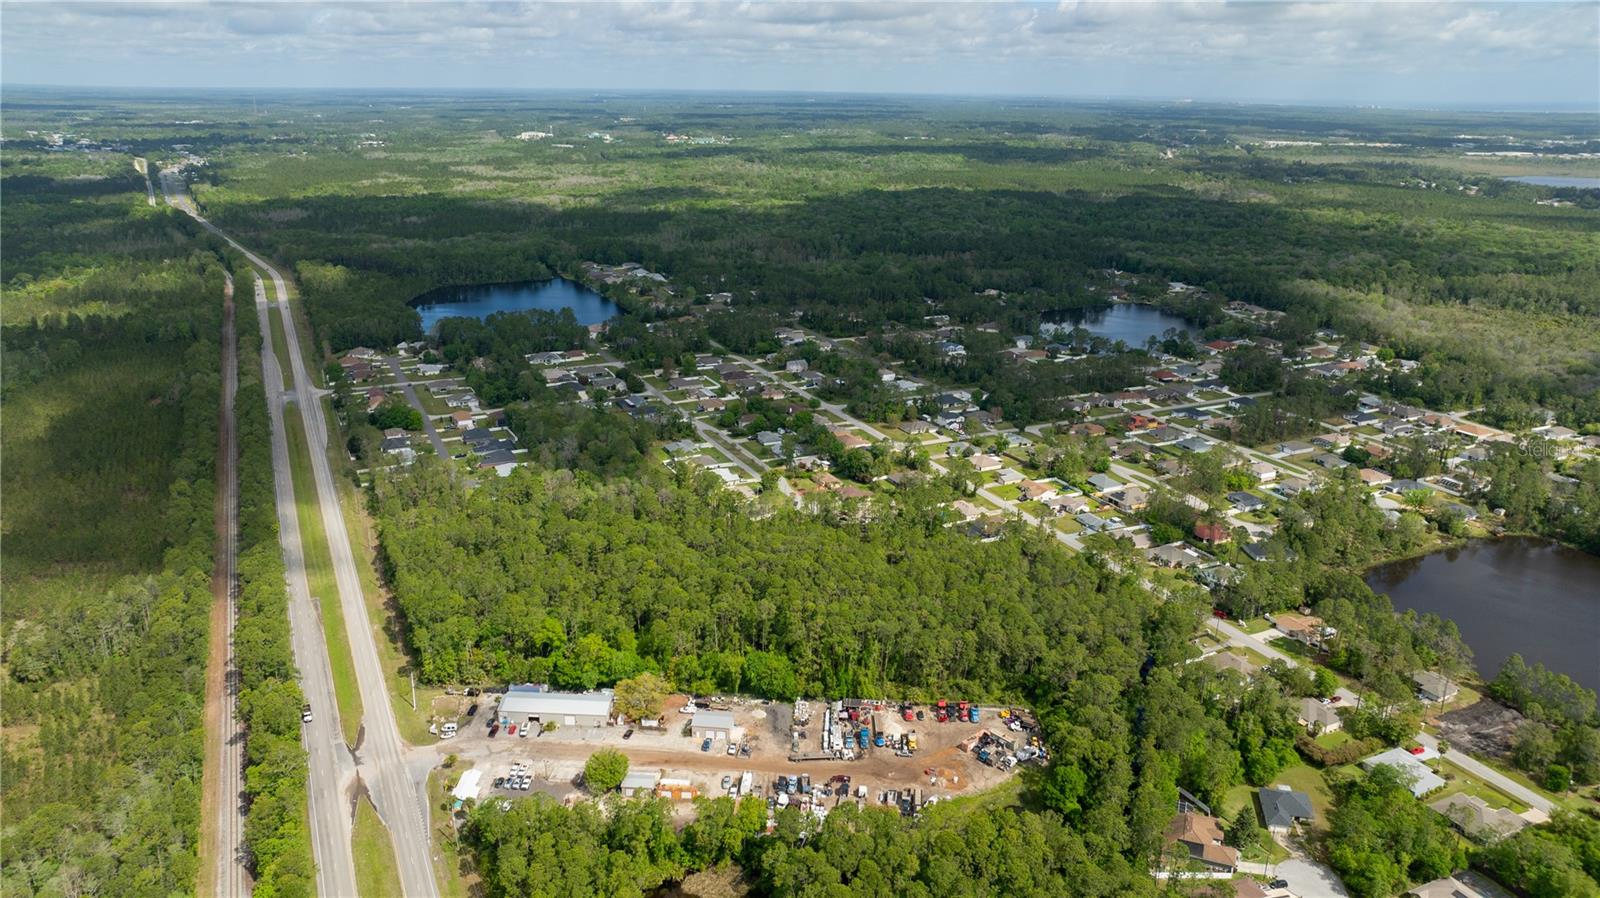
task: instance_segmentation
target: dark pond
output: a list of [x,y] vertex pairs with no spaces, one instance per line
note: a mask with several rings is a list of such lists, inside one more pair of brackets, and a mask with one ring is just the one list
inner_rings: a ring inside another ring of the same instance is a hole
[[1600,189],[1600,178],[1590,177],[1564,176],[1515,176],[1505,178],[1505,180],[1539,186],[1556,187],[1560,188],[1564,187],[1594,189]]
[[616,316],[621,310],[616,304],[590,289],[570,280],[555,278],[550,280],[480,285],[441,287],[417,297],[411,304],[419,312],[424,332],[432,332],[439,320],[448,317],[472,317],[482,319],[493,313],[537,309],[555,311],[565,308],[572,309],[579,323],[587,325],[599,323]]
[[1436,613],[1455,622],[1474,655],[1480,674],[1492,679],[1506,657],[1515,652],[1527,660],[1568,675],[1587,688],[1600,690],[1600,558],[1546,540],[1513,537],[1495,540],[1477,540],[1460,547],[1372,568],[1364,579],[1373,590],[1389,594],[1396,608]]
[[1161,338],[1170,328],[1197,336],[1199,331],[1182,318],[1163,311],[1153,306],[1135,303],[1114,303],[1108,307],[1098,309],[1057,311],[1045,315],[1046,327],[1063,337],[1074,328],[1081,327],[1093,335],[1112,341],[1121,340],[1131,348],[1143,348],[1150,337]]

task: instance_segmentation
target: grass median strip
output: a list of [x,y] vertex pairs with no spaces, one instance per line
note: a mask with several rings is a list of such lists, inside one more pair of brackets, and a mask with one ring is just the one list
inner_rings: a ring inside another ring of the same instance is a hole
[[341,729],[346,742],[354,746],[361,721],[362,706],[330,553],[310,465],[309,446],[299,409],[288,405],[284,415],[307,578],[311,594],[320,606],[320,617],[328,650],[335,694],[341,719]]
[[352,831],[352,849],[358,893],[365,896],[386,896],[402,894],[397,872],[398,867],[391,837],[368,797],[363,794],[358,800]]
[[[289,366],[288,343],[280,315],[275,307],[269,307],[268,316],[274,355],[278,360],[283,389],[293,390],[292,377]],[[268,288],[270,296],[271,289],[270,283]]]

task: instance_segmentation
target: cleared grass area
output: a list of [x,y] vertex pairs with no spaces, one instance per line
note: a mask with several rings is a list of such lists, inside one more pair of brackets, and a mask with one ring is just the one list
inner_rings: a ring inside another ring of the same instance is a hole
[[366,896],[397,896],[402,894],[397,872],[397,860],[390,835],[369,799],[363,795],[358,802],[352,828],[352,845],[356,883],[359,894]]
[[451,820],[449,788],[461,770],[438,768],[430,772],[427,787],[432,843],[436,846],[439,858],[435,864],[435,872],[440,891],[441,898],[466,898],[472,893],[479,877],[470,870],[469,863],[459,846],[454,825]]
[[1349,742],[1355,738],[1341,729],[1331,732],[1326,732],[1315,737],[1316,744],[1327,749],[1332,749]]
[[285,422],[306,571],[310,591],[319,608],[319,616],[328,650],[335,694],[340,713],[342,733],[348,744],[354,745],[362,717],[362,707],[344,620],[339,604],[336,581],[310,465],[309,445],[298,408],[286,408]]
[[1449,756],[1445,755],[1439,772],[1449,780],[1449,784],[1437,794],[1428,796],[1428,800],[1430,804],[1437,799],[1460,793],[1478,797],[1491,807],[1509,809],[1518,814],[1527,810],[1527,806],[1450,762]]

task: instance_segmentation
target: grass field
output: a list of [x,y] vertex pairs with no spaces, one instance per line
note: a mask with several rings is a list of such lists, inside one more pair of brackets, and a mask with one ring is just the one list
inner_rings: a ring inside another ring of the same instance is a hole
[[342,732],[348,744],[354,745],[362,718],[362,706],[331,558],[310,465],[309,447],[299,410],[291,407],[286,409],[285,423],[307,579],[311,594],[319,607],[319,615],[328,649],[335,693],[341,719]]
[[358,894],[370,896],[386,896],[402,894],[397,872],[397,861],[390,835],[369,799],[364,794],[358,801],[352,828],[352,848]]

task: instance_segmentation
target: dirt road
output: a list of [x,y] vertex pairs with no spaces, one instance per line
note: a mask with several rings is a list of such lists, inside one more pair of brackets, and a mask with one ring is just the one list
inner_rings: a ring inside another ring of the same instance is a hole
[[238,509],[237,442],[233,404],[237,390],[237,352],[234,322],[234,280],[226,275],[221,355],[221,404],[219,412],[215,521],[216,543],[207,673],[206,708],[207,750],[203,789],[204,804],[200,895],[211,894],[223,898],[241,898],[252,892],[243,842],[245,801],[243,792],[244,732],[237,711],[239,680],[233,649],[237,589]]

